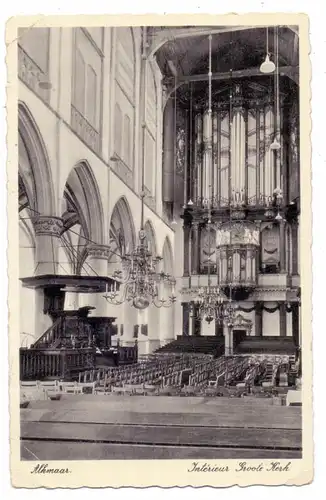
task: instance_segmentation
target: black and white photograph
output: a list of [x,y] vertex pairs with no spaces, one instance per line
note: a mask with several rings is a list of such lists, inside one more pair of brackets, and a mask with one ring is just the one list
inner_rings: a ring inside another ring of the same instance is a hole
[[19,425],[20,461],[28,465],[31,473],[45,477],[74,461],[185,460],[188,473],[228,466],[228,459],[237,460],[239,471],[266,460],[270,467],[279,470],[304,456],[302,429],[302,385],[305,379],[304,345],[302,319],[301,268],[310,262],[303,257],[301,241],[311,235],[302,231],[302,190],[310,181],[310,164],[301,165],[300,49],[301,35],[299,24],[262,23],[224,23],[221,15],[221,25],[133,25],[47,26],[18,27],[17,48],[17,142],[18,244],[17,327],[19,370]]

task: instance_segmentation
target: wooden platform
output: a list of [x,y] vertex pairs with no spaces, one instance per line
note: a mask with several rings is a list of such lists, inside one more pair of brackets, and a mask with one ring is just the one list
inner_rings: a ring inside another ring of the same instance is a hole
[[75,396],[71,395],[57,402],[51,401],[33,401],[28,408],[21,410],[21,454],[23,460],[94,459],[115,459],[238,458],[301,458],[301,409],[297,407],[284,407],[265,404],[271,400],[252,399],[204,398],[101,396]]

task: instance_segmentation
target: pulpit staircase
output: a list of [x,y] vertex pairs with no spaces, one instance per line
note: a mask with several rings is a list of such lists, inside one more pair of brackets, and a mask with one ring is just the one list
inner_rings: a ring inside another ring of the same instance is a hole
[[68,313],[61,315],[54,319],[53,324],[32,344],[30,348],[20,348],[20,376],[21,380],[34,380],[59,379],[68,380],[74,378],[74,375],[85,369],[91,369],[95,367],[96,355],[95,347],[90,344],[90,330],[85,327],[85,322],[79,322],[76,317]]
[[111,325],[115,318],[87,317],[90,309],[86,307],[75,311],[64,311],[55,317],[52,325],[28,348],[20,348],[20,380],[38,380],[55,379],[68,380],[77,379],[80,372],[87,370],[92,370],[103,364],[132,364],[136,362],[138,354],[137,346],[117,347],[114,351],[111,347],[111,336],[116,330],[116,325]]
[[61,340],[64,319],[62,317],[58,317],[55,321],[36,341],[31,347],[39,349],[50,348],[57,348]]

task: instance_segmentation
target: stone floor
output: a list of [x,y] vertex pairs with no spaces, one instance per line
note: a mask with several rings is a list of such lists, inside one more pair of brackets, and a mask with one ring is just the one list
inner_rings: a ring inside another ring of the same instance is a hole
[[23,460],[43,460],[120,459],[217,458],[301,458],[301,407],[272,406],[272,399],[240,398],[221,398],[116,396],[66,395],[59,401],[32,401],[27,409],[21,409],[21,455]]

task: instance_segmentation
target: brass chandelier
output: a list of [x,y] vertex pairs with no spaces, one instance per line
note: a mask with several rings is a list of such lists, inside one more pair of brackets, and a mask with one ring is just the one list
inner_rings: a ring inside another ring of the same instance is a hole
[[[191,315],[210,323],[215,320],[217,323],[226,323],[230,328],[233,324],[236,313],[236,306],[232,301],[232,286],[230,283],[230,294],[229,298],[222,292],[218,282],[216,286],[212,286],[211,279],[211,261],[209,257],[208,263],[208,275],[207,286],[200,287],[197,293],[198,300],[196,308],[192,307]],[[210,162],[213,163],[212,152],[212,35],[209,35],[209,69],[208,74],[209,90],[208,115],[209,119],[208,150],[208,157]],[[208,229],[209,255],[211,255],[211,230],[212,220],[211,207],[213,194],[211,191],[208,201],[208,216],[207,225]],[[191,289],[191,276],[190,278],[190,291]],[[212,184],[209,189],[212,190]],[[218,274],[218,280],[219,282],[219,272]]]
[[[138,246],[128,254],[122,255],[122,270],[118,270],[113,273],[112,277],[115,281],[114,286],[109,290],[107,289],[104,298],[113,305],[120,305],[126,302],[137,309],[141,310],[145,309],[152,304],[156,307],[169,307],[176,301],[175,290],[175,279],[169,274],[159,270],[160,265],[163,259],[159,256],[154,256],[149,249],[147,236],[144,227],[144,191],[141,195],[142,212],[141,219],[141,227],[138,237]],[[171,293],[166,298],[163,292],[168,288]]]
[[144,171],[145,171],[145,124],[146,67],[146,29],[144,26],[143,31],[143,54],[142,58],[143,64],[142,72],[143,82],[143,117],[142,150],[142,190],[140,195],[141,199],[141,219],[140,230],[138,236],[138,243],[135,249],[121,257],[122,270],[116,270],[111,277],[115,280],[115,284],[109,289],[107,288],[104,297],[111,305],[120,305],[126,302],[137,309],[141,310],[145,309],[152,304],[156,307],[169,307],[176,302],[175,289],[175,284],[176,280],[169,274],[159,269],[163,259],[159,256],[154,256],[149,247],[147,235],[144,226],[144,209],[145,187]]

